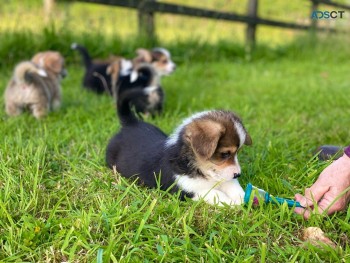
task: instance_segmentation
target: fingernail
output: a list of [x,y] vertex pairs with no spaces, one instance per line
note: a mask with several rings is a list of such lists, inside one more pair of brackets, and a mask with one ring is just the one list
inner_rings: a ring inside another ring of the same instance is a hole
[[307,205],[307,203],[306,198],[301,198],[299,201],[300,205],[304,207],[308,206]]

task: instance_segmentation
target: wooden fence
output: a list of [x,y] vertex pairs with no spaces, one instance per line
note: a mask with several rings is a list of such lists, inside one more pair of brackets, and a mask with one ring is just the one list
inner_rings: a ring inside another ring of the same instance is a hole
[[[306,25],[279,21],[262,18],[258,16],[258,0],[248,0],[247,12],[246,16],[231,12],[224,12],[187,6],[175,4],[158,2],[155,0],[74,0],[72,1],[91,3],[138,9],[138,25],[140,34],[153,39],[155,35],[155,30],[154,13],[164,13],[188,16],[230,21],[235,22],[247,23],[246,38],[247,43],[252,47],[256,41],[256,30],[258,25],[262,25],[299,30],[312,30],[338,32],[348,32],[322,27],[317,27],[317,19],[312,19],[311,16],[312,12],[318,10],[320,5],[326,5],[342,9],[343,10],[350,10],[350,6],[348,5],[338,3],[328,0],[311,0],[310,19],[310,24]],[[68,0],[59,0],[63,2]],[[54,1],[52,0],[43,0],[46,1]]]

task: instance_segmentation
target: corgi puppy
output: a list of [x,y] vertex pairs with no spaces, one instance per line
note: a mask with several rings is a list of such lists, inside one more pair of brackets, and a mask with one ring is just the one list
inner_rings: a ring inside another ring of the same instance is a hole
[[[98,94],[102,94],[106,93],[109,94],[113,94],[110,86],[111,78],[109,74],[107,74],[107,68],[114,60],[118,60],[122,58],[113,57],[113,59],[105,61],[98,61],[94,62],[86,48],[74,42],[71,46],[72,50],[77,50],[80,54],[83,60],[85,71],[83,79],[83,86],[87,89],[92,91]],[[127,71],[131,69],[131,63],[128,70]]]
[[175,63],[171,59],[170,52],[163,48],[156,48],[151,50],[147,50],[142,48],[136,50],[137,55],[134,59],[130,60],[117,56],[113,56],[109,59],[104,61],[103,60],[93,61],[86,48],[78,44],[72,43],[71,48],[78,51],[82,56],[85,68],[85,72],[83,80],[83,86],[92,91],[99,94],[108,93],[106,94],[115,95],[113,93],[118,82],[120,76],[129,75],[133,68],[135,68],[142,63],[148,63],[153,65],[159,76],[169,75],[174,71],[176,67]]
[[219,204],[238,205],[243,203],[244,192],[238,181],[241,171],[237,155],[243,145],[251,145],[252,141],[238,116],[232,112],[223,110],[211,110],[198,113],[184,120],[172,135],[168,136],[157,127],[136,118],[130,108],[130,101],[138,96],[146,96],[148,91],[140,89],[132,89],[120,94],[117,107],[119,118],[122,126],[120,131],[109,141],[106,151],[106,162],[111,169],[115,169],[123,176],[127,178],[137,178],[139,183],[152,188],[160,184],[160,188],[172,192],[180,192],[181,199],[188,197],[194,200],[202,199],[211,204]]
[[36,54],[32,57],[31,61],[40,67],[44,69],[47,74],[47,77],[42,79],[47,87],[48,87],[50,91],[51,101],[51,106],[50,104],[51,109],[55,110],[59,108],[61,104],[62,97],[61,92],[61,80],[67,76],[67,71],[65,67],[65,62],[63,56],[59,52],[55,51],[44,51]]
[[133,66],[134,66],[140,63],[148,63],[153,65],[155,69],[159,76],[164,76],[172,74],[175,70],[176,69],[176,65],[171,59],[171,55],[169,51],[167,49],[158,47],[156,48],[151,49],[153,50],[149,50],[142,48],[136,49],[137,57],[132,60],[132,62]]
[[139,115],[141,112],[143,116],[147,117],[150,115],[153,117],[162,113],[164,98],[164,93],[162,88],[160,85],[160,78],[154,67],[150,64],[142,63],[135,68],[131,73],[125,76],[120,76],[118,84],[114,93],[119,95],[116,98],[117,102],[121,98],[120,95],[129,90],[134,89],[143,89],[145,93],[145,96],[136,96],[130,100],[130,106],[134,108],[136,113]]
[[20,63],[15,67],[12,78],[8,84],[5,93],[5,103],[6,113],[10,116],[15,116],[21,114],[24,109],[29,109],[34,116],[39,119],[45,116],[50,110],[59,108],[61,101],[61,88],[60,83],[61,77],[66,74],[63,57],[57,52],[49,51],[47,54],[40,53],[33,57],[32,61],[25,61]]

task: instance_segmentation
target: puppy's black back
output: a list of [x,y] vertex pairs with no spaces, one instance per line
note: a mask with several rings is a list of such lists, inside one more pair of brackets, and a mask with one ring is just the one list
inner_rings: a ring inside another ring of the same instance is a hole
[[[151,187],[156,187],[156,178],[161,170],[160,167],[165,167],[161,172],[166,174],[171,172],[168,167],[169,165],[164,166],[163,148],[167,137],[160,129],[152,125],[139,120],[135,116],[130,108],[130,101],[136,98],[145,96],[143,89],[137,88],[126,91],[120,95],[117,106],[118,114],[122,127],[118,134],[113,137],[108,144],[106,152],[106,162],[110,168],[116,167],[117,171],[121,173],[125,177],[129,178],[135,176],[139,178],[141,183]],[[161,177],[161,182],[162,188],[166,189],[173,184],[173,180],[169,177]]]
[[83,86],[86,88],[99,94],[107,93],[111,94],[111,80],[110,75],[106,74],[108,65],[110,64],[106,63],[93,63],[91,57],[88,52],[86,48],[75,43],[72,45],[72,49],[77,50],[80,54],[83,60],[85,68],[85,73],[83,79]]
[[111,76],[106,74],[107,68],[110,65],[106,63],[104,63],[99,64],[91,64],[90,68],[86,71],[83,80],[83,86],[97,93],[98,94],[102,94],[104,93],[111,94]]
[[154,126],[143,122],[138,122],[130,126],[126,126],[121,128],[120,132],[111,139],[107,147],[106,158],[107,163],[110,168],[116,167],[117,171],[121,173],[125,177],[129,178],[136,175],[140,178],[142,183],[150,187],[156,186],[154,172],[157,176],[161,169],[159,169],[162,159],[160,148],[163,147],[166,136],[164,133]]

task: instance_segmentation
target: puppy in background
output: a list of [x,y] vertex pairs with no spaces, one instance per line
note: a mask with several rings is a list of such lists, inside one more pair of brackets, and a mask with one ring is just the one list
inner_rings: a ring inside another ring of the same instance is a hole
[[108,73],[107,69],[111,64],[116,63],[119,67],[117,75],[118,77],[120,72],[127,74],[132,68],[132,63],[124,61],[123,57],[113,57],[106,61],[98,61],[94,62],[86,48],[74,42],[71,46],[72,50],[77,50],[80,54],[82,58],[85,69],[83,80],[83,86],[87,89],[92,91],[98,94],[102,94],[106,93],[112,95],[111,80],[111,73]]
[[50,93],[42,78],[47,78],[47,73],[32,62],[28,61],[25,61],[18,64],[15,68],[12,79],[10,81],[5,91],[5,103],[6,113],[10,116],[16,116],[22,113],[23,109],[29,108],[29,109],[36,118],[40,118],[44,116],[47,112],[49,107],[49,101],[48,96]]
[[169,51],[164,48],[153,48],[152,50],[148,50],[143,48],[136,49],[137,57],[132,60],[132,64],[134,67],[141,63],[148,63],[152,65],[155,69],[158,75],[160,76],[164,76],[172,74],[175,70],[176,69],[176,65],[171,59],[171,55]]
[[109,141],[106,152],[106,162],[111,169],[115,169],[123,176],[127,178],[137,178],[139,183],[154,188],[160,183],[161,189],[173,192],[181,191],[181,198],[188,197],[194,200],[202,199],[211,204],[219,204],[238,205],[243,203],[244,192],[238,181],[241,171],[237,156],[239,151],[243,145],[251,145],[251,139],[238,116],[229,111],[219,110],[214,110],[198,113],[186,119],[169,137],[158,128],[135,117],[130,109],[130,101],[136,97],[148,95],[146,90],[132,89],[121,94],[118,103],[118,114],[122,127],[120,131]]
[[160,85],[160,82],[158,74],[155,69],[151,64],[143,63],[136,66],[130,74],[124,76],[120,76],[119,80],[118,85],[114,87],[117,90],[113,93],[117,94],[116,100],[118,101],[117,104],[121,98],[122,94],[129,90],[137,89],[139,90],[143,90],[145,94],[144,96],[136,96],[130,99],[130,107],[134,108],[136,113],[141,117],[140,114],[141,112],[143,116],[147,117],[150,115],[154,117],[162,112],[164,99],[164,93]]
[[133,60],[129,60],[119,56],[113,56],[109,59],[105,61],[101,60],[97,60],[93,61],[86,48],[76,43],[72,43],[71,48],[78,51],[82,57],[85,68],[85,71],[83,79],[83,86],[88,89],[98,94],[106,93],[115,96],[114,92],[119,80],[119,76],[124,76],[129,74],[139,65],[143,63],[148,63],[153,65],[159,76],[169,75],[175,70],[176,66],[172,60],[169,51],[163,48],[157,48],[150,50],[143,49],[141,48],[136,51],[137,55]]
[[155,48],[151,51],[141,48],[136,51],[137,55],[138,56],[131,61],[132,68],[131,69],[127,66],[129,61],[123,59],[111,63],[107,68],[107,75],[109,75],[111,79],[112,96],[117,100],[117,93],[122,92],[129,86],[134,86],[127,78],[130,74],[130,80],[135,80],[137,77],[137,72],[139,68],[147,64],[152,66],[152,88],[148,87],[153,90],[148,94],[147,99],[141,98],[135,98],[133,103],[136,107],[136,113],[142,113],[146,116],[150,115],[153,117],[162,112],[164,100],[164,92],[160,83],[160,77],[171,74],[176,69],[176,65],[171,59],[170,52],[163,48]]
[[43,51],[45,52],[40,52],[33,56],[31,60],[34,63],[45,70],[48,76],[42,80],[48,88],[50,92],[50,108],[54,110],[58,109],[60,107],[62,98],[61,93],[61,80],[67,76],[67,72],[65,68],[65,62],[63,56],[59,52],[55,51]]
[[129,61],[124,59],[117,60],[110,64],[107,68],[107,73],[111,78],[111,82],[112,90],[115,90],[115,88],[118,84],[119,80],[118,78],[129,74],[141,64],[149,64],[153,66],[156,72],[159,77],[169,75],[174,72],[176,68],[176,64],[171,60],[171,56],[169,51],[163,48],[155,48],[151,50],[140,48],[136,50],[137,56],[133,59]]
[[66,74],[64,67],[64,61],[62,57],[58,52],[49,51],[47,52],[42,52],[33,57],[32,61],[25,61],[18,64],[15,68],[12,79],[10,81],[5,91],[5,106],[7,114],[11,116],[15,116],[21,114],[24,109],[29,109],[36,118],[44,117],[51,109],[56,109],[60,106],[61,100],[61,88],[60,83],[61,77]]

